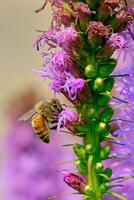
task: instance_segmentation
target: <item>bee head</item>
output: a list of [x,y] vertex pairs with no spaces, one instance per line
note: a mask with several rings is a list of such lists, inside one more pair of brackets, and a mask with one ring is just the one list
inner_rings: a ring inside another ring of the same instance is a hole
[[59,100],[57,99],[52,99],[51,102],[51,106],[52,110],[59,112],[63,109],[62,108]]

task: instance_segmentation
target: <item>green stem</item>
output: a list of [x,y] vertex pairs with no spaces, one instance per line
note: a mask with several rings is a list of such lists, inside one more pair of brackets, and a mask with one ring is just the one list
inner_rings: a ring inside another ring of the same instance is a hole
[[[99,162],[100,161],[98,153],[99,153],[100,145],[99,139],[99,135],[97,133],[96,135],[95,128],[94,126],[93,128],[89,129],[92,131],[90,132],[91,138],[91,145],[95,152],[92,156],[91,166],[90,167],[91,175],[91,179],[93,190],[94,191],[96,200],[101,200],[101,196],[99,190],[99,179],[98,175],[96,171],[96,166],[97,162]],[[91,123],[93,123],[92,121]]]
[[95,153],[93,155],[89,156],[89,158],[87,162],[89,163],[87,163],[88,169],[87,180],[87,184],[89,187],[89,188],[93,187],[92,188],[94,194],[91,200],[100,200],[102,199],[101,196],[99,189],[99,178],[96,170],[96,166],[97,162],[101,161],[100,160],[99,155],[100,143],[99,139],[99,135],[95,133],[95,129],[94,122],[91,121],[90,126],[90,134],[87,134],[86,139],[86,143],[87,145],[91,145],[92,148]]

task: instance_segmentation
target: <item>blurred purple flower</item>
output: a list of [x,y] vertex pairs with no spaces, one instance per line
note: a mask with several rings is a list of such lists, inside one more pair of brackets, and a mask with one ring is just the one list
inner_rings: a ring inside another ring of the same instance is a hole
[[[8,190],[6,200],[35,200],[43,200],[57,193],[62,193],[63,189],[58,180],[58,176],[56,172],[53,168],[52,163],[59,162],[60,155],[58,149],[58,142],[56,142],[55,135],[53,135],[52,142],[48,145],[44,143],[39,139],[37,137],[33,131],[30,124],[22,124],[17,122],[10,124],[10,129],[7,138],[7,164],[6,169],[7,183],[6,185]],[[51,156],[51,161],[50,159]]]
[[[128,103],[122,105],[123,102],[119,101],[115,101],[114,103],[119,105],[114,115],[114,117],[123,119],[124,120],[130,120],[131,122],[120,121],[120,122],[117,121],[119,127],[113,134],[116,136],[114,137],[119,136],[123,138],[122,140],[118,140],[117,138],[116,142],[120,144],[112,144],[111,147],[111,156],[119,156],[120,158],[111,159],[110,161],[105,161],[106,166],[108,166],[112,167],[113,171],[113,173],[112,177],[115,178],[122,176],[133,176],[134,174],[134,159],[133,155],[134,151],[134,133],[133,135],[134,129],[134,69],[133,65],[131,66],[119,71],[118,74],[123,74],[125,73],[130,75],[119,78],[116,79],[116,88],[115,86],[116,91],[115,92],[117,96],[120,96],[120,100],[127,101]],[[112,186],[114,183],[123,185],[122,187],[118,187],[113,190],[110,190],[120,194],[129,200],[133,200],[134,196],[133,188],[134,180],[133,178],[121,180],[111,182]],[[109,197],[104,197],[104,200],[116,200],[116,197],[112,197],[108,196]]]

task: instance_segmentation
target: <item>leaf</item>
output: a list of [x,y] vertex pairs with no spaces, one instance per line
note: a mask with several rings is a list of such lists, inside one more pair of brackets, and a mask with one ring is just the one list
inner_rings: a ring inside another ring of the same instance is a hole
[[122,200],[128,200],[126,198],[119,194],[114,192],[108,192],[105,194],[108,194],[112,196],[116,197]]
[[124,140],[124,138],[122,137],[120,137],[116,136],[118,137],[114,136],[116,137],[112,136],[106,136],[106,140],[107,139],[120,140]]
[[134,178],[134,176],[120,176],[122,177],[117,177],[110,180],[113,181],[123,179],[129,179]]
[[75,144],[65,144],[63,145],[61,146],[63,147],[71,147]]
[[72,195],[77,194],[81,194],[79,193],[75,193],[77,192],[73,193],[69,193],[57,194],[53,196],[49,197],[48,196],[48,200],[54,199],[58,197],[63,197]]
[[109,181],[112,180],[105,174],[100,173],[99,176],[103,177],[104,178]]
[[134,154],[122,154],[120,155],[108,157],[108,159],[121,158],[129,156],[132,157],[134,156]]

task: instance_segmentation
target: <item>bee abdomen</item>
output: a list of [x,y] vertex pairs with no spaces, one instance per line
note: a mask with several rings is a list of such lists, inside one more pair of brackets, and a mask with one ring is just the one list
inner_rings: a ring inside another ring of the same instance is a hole
[[43,141],[47,143],[49,143],[50,137],[48,132],[47,131],[41,132],[37,132],[37,130],[35,131],[39,138]]
[[47,128],[45,120],[42,115],[39,115],[35,117],[32,121],[32,126],[35,132],[41,140],[42,140],[47,143],[49,143],[49,141],[50,137],[49,132]]

